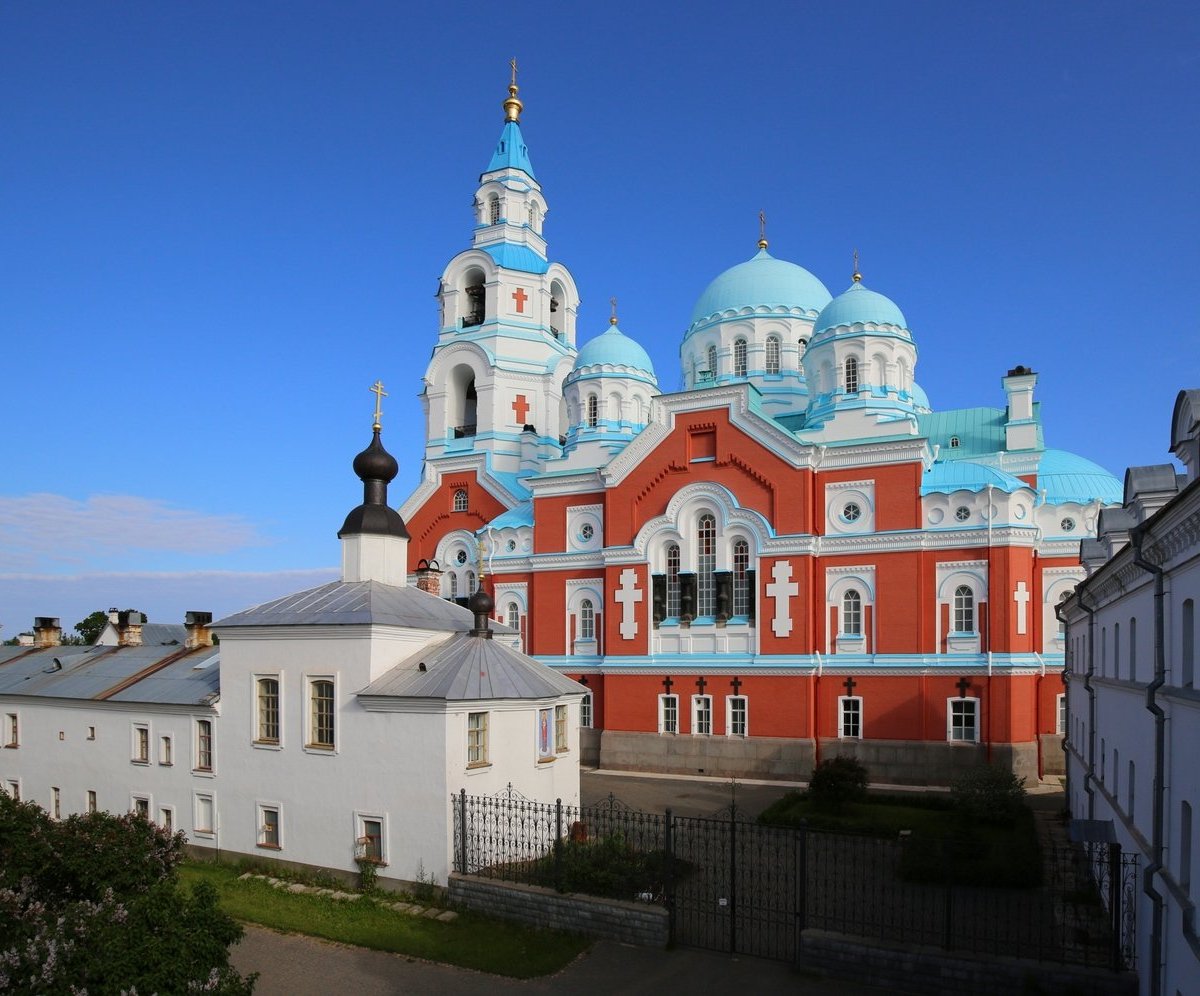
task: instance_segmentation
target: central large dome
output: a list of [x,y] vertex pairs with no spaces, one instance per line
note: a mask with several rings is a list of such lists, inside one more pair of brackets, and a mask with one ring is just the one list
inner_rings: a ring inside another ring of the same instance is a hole
[[814,316],[831,301],[831,295],[821,281],[807,270],[793,263],[774,258],[763,248],[751,259],[726,270],[710,283],[694,307],[688,332],[693,331],[699,323],[730,310],[737,312],[747,309],[791,310],[800,309]]

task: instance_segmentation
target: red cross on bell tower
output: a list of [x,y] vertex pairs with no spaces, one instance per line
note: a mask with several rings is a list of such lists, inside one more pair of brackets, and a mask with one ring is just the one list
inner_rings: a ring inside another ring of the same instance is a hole
[[524,304],[530,299],[522,287],[518,287],[512,295],[515,305],[515,309],[517,313],[524,313]]
[[511,406],[515,414],[516,424],[524,426],[531,408],[524,394],[518,394]]

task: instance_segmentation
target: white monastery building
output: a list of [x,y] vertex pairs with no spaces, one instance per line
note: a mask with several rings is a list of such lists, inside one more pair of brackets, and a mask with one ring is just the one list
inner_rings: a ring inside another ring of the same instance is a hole
[[439,287],[440,318],[421,394],[427,429],[422,478],[400,510],[411,531],[408,571],[440,571],[443,596],[462,602],[486,569],[499,620],[519,632],[524,651],[584,684],[585,761],[615,768],[745,777],[804,778],[822,755],[856,754],[878,781],[943,782],[961,768],[988,760],[1033,777],[1062,770],[1064,638],[1054,608],[1083,576],[1079,541],[1094,536],[1102,508],[1121,504],[1121,483],[1093,462],[1046,445],[1033,369],[1019,364],[1000,376],[999,405],[937,411],[917,379],[918,339],[897,303],[866,286],[858,272],[836,297],[809,270],[771,254],[763,237],[753,257],[698,285],[697,305],[679,324],[683,391],[664,394],[646,351],[611,318],[608,329],[579,329],[579,293],[567,267],[552,260],[544,231],[549,208],[519,124],[522,104],[511,85],[501,135],[476,189],[471,244],[444,267]]
[[1131,468],[1126,472],[1123,506],[1102,511],[1099,537],[1082,545],[1087,577],[1063,606],[1068,638],[1068,794],[1072,817],[1137,855],[1144,877],[1137,882],[1138,964],[1143,993],[1200,993],[1200,942],[1194,917],[1200,888],[1200,865],[1196,865],[1200,804],[1200,698],[1196,678],[1196,605],[1200,598],[1200,389],[1179,393],[1171,422],[1171,450],[1186,470],[1179,476],[1171,464]]
[[58,619],[37,619],[32,647],[0,647],[0,784],[13,796],[35,800],[55,816],[94,810],[134,811],[183,832],[196,847],[352,872],[360,859],[378,863],[382,879],[446,881],[452,855],[451,794],[489,795],[511,788],[531,799],[579,804],[579,706],[586,689],[515,650],[515,633],[488,622],[492,600],[480,590],[465,608],[407,583],[405,525],[386,497],[398,464],[382,445],[377,420],[371,445],[353,460],[364,486],[364,502],[349,513],[341,531],[343,579],[250,609],[213,624],[208,613],[189,613],[185,626],[145,624],[140,612],[115,612],[93,647],[61,647]]

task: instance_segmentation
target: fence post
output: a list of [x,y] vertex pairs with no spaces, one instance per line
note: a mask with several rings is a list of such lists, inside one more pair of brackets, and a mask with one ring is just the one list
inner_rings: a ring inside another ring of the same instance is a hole
[[942,863],[946,873],[946,882],[944,903],[943,948],[952,949],[953,915],[953,893],[955,850],[952,839],[943,837],[941,844],[943,859]]
[[467,856],[468,852],[467,835],[467,822],[466,813],[467,805],[465,788],[460,790],[459,809],[460,849],[459,860],[460,858],[459,871],[462,875],[468,874],[468,867]]
[[801,820],[795,838],[795,961],[798,965],[801,960],[803,941],[803,934],[806,928],[807,898],[807,820]]
[[554,863],[555,885],[556,891],[562,892],[563,834],[563,814],[562,801],[560,797],[556,801],[556,836],[554,844],[554,851],[555,859]]
[[675,882],[674,875],[674,826],[672,810],[667,808],[665,814],[665,862],[664,893],[668,914],[668,945],[674,947],[676,936]]
[[1111,966],[1114,971],[1119,971],[1122,966],[1122,923],[1121,908],[1123,895],[1122,884],[1122,849],[1118,841],[1108,844],[1109,876],[1109,910],[1111,918],[1112,950],[1112,961]]
[[730,953],[737,954],[737,838],[736,803],[731,808],[729,843],[730,847],[729,884],[729,906],[730,924],[729,931]]

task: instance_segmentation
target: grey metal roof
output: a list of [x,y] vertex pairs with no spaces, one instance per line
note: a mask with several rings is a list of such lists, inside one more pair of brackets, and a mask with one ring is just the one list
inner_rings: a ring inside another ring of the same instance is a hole
[[1131,511],[1124,507],[1112,507],[1101,509],[1098,519],[1098,534],[1102,536],[1112,533],[1127,532],[1137,526],[1137,520]]
[[1177,489],[1177,480],[1174,467],[1168,464],[1130,467],[1126,470],[1124,484],[1124,502],[1129,504],[1137,495],[1154,494],[1174,494]]
[[[474,615],[467,609],[455,603],[412,587],[391,586],[377,581],[348,582],[334,581],[318,587],[283,597],[229,616],[213,624],[215,629],[246,626],[383,624],[436,631],[464,632],[474,627]],[[513,633],[509,628],[492,620],[490,628],[499,633]]]
[[438,644],[411,656],[370,684],[358,695],[432,699],[452,701],[502,699],[540,699],[583,694],[587,691],[583,686],[533,659],[494,640],[464,634],[449,637]]
[[[143,646],[137,647],[91,647],[81,651],[71,647],[52,647],[29,652],[27,647],[0,647],[0,695],[36,696],[63,699],[96,699],[103,695],[108,701],[189,705],[206,704],[219,694],[219,647],[203,647],[187,653],[179,646]],[[121,691],[112,691],[125,682],[133,682]]]

